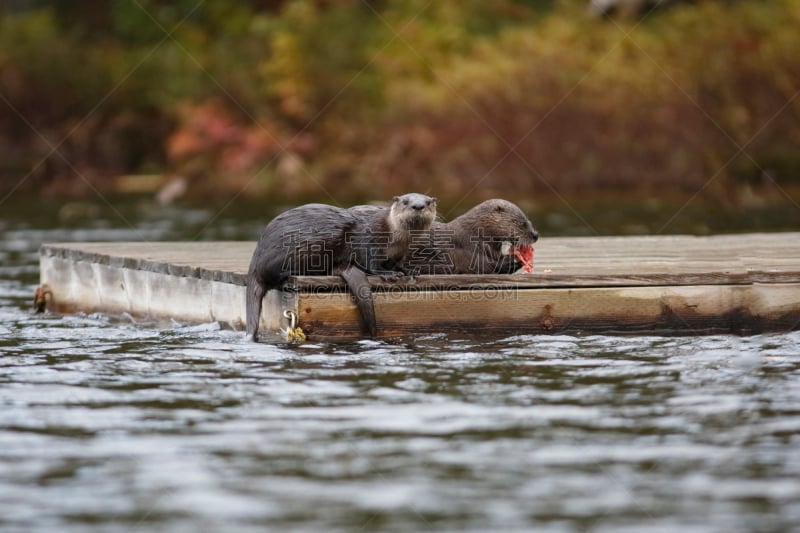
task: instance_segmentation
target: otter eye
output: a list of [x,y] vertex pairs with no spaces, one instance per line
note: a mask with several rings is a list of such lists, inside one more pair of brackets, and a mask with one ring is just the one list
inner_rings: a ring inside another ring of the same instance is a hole
[[403,199],[402,203],[404,204],[402,205],[408,205],[409,203],[408,199]]

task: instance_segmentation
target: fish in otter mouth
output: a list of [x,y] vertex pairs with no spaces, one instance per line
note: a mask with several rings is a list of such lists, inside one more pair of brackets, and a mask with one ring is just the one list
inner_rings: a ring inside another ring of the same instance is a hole
[[523,246],[512,246],[510,251],[522,264],[521,270],[527,273],[533,273],[533,267],[534,249],[532,245],[527,245]]
[[533,265],[534,249],[531,244],[513,244],[509,241],[504,241],[502,244],[500,254],[505,257],[514,258],[519,262],[519,269],[526,273],[533,273]]

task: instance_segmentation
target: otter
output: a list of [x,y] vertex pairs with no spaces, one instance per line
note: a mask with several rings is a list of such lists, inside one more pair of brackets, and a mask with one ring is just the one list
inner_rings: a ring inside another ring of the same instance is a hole
[[247,276],[246,303],[247,334],[253,341],[257,340],[263,298],[269,290],[280,288],[292,275],[339,275],[345,280],[355,299],[361,313],[363,328],[374,338],[377,334],[375,315],[367,274],[374,274],[386,279],[396,279],[404,274],[402,266],[408,252],[413,232],[428,230],[436,217],[436,199],[422,194],[411,193],[395,197],[390,207],[373,207],[361,206],[348,209],[322,204],[308,204],[291,209],[275,217],[263,230],[252,257]]
[[539,236],[532,223],[521,209],[511,202],[500,199],[490,199],[479,204],[448,223],[434,222],[424,239],[416,239],[406,262],[406,268],[416,275],[429,274],[511,274],[522,268],[532,272],[533,243],[537,241]]

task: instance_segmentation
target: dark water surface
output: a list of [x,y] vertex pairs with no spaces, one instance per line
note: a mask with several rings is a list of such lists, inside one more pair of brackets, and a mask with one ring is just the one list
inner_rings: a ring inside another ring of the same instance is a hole
[[526,336],[470,338],[445,334],[388,341],[284,346],[247,343],[243,333],[223,329],[217,324],[150,323],[129,317],[33,315],[28,309],[38,277],[38,247],[42,242],[77,240],[254,239],[265,220],[217,217],[205,210],[177,209],[157,212],[135,205],[122,210],[79,206],[38,216],[9,208],[0,223],[0,531],[194,532],[199,531],[688,531],[761,532],[800,531],[800,332],[743,337],[729,336],[686,337]]

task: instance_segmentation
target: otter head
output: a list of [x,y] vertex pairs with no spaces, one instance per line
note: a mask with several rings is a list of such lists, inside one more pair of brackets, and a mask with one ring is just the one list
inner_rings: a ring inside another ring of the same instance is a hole
[[516,268],[522,268],[527,272],[533,272],[533,244],[537,241],[539,236],[532,223],[521,209],[509,201],[498,199],[494,199],[478,204],[482,215],[483,230],[489,239],[484,243],[490,250],[491,255],[499,260],[505,258],[511,259]]
[[408,230],[428,230],[435,219],[437,203],[436,198],[430,197],[426,195],[415,193],[410,193],[400,196],[395,196],[390,211],[390,218],[393,226],[399,229]]

